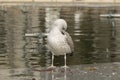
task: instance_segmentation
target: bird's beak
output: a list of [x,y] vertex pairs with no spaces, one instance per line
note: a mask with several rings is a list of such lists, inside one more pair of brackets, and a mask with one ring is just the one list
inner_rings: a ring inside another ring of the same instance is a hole
[[62,30],[62,34],[65,34],[65,30]]

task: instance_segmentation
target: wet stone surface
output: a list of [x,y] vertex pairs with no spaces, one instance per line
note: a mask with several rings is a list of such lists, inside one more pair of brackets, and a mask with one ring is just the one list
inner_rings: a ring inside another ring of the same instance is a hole
[[99,64],[87,64],[83,65],[69,66],[70,67],[65,70],[65,69],[60,67],[56,67],[56,69],[48,69],[44,67],[40,68],[32,69],[23,68],[25,69],[1,69],[0,72],[0,78],[3,80],[120,80],[120,63],[101,63]]

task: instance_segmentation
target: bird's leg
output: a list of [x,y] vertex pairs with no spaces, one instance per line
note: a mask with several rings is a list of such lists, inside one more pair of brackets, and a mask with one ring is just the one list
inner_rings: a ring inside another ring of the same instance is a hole
[[54,63],[54,54],[52,54],[52,63],[50,67],[47,68],[55,68]]
[[67,66],[66,63],[66,54],[64,55],[65,65],[64,64],[65,68]]
[[66,64],[66,52],[64,55],[64,64],[63,68],[69,68]]
[[52,53],[52,62],[51,66],[54,66],[54,55]]

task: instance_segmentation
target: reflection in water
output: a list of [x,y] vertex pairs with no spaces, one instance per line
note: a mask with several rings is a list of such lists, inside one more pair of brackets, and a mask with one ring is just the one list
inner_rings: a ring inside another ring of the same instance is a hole
[[[68,31],[73,38],[75,45],[75,51],[73,56],[72,57],[68,55],[67,60],[67,64],[70,65],[76,65],[90,63],[112,62],[120,61],[119,51],[120,47],[120,37],[119,33],[120,31],[119,27],[120,23],[120,18],[100,18],[99,14],[110,13],[108,12],[112,10],[109,8],[86,8],[88,7],[82,8],[70,7],[52,8],[25,6],[18,6],[14,7],[6,7],[5,10],[1,6],[0,9],[0,68],[11,68],[10,72],[3,71],[6,73],[16,76],[28,76],[31,80],[34,76],[38,77],[41,75],[45,76],[47,80],[54,80],[55,76],[59,74],[54,72],[42,74],[38,72],[31,72],[33,71],[26,69],[29,68],[31,69],[36,68],[41,68],[41,66],[49,66],[51,63],[51,54],[46,50],[45,43],[46,43],[45,38],[39,38],[42,36],[34,37],[25,37],[24,34],[27,33],[36,33],[49,32],[49,30],[53,21],[58,18],[62,18],[66,20],[68,24]],[[64,64],[63,57],[59,57],[55,56],[55,62],[54,62],[56,66],[60,66]],[[65,74],[61,73],[63,75],[62,78],[58,76],[58,79],[66,80],[67,80],[66,71]],[[20,68],[20,71],[23,71],[18,75],[16,73],[20,72],[13,69],[15,68]],[[114,13],[119,13],[119,8],[117,9],[116,7],[116,12]],[[51,73],[51,79],[48,79],[50,75]],[[27,78],[23,80],[29,80]],[[25,68],[23,69],[21,70],[21,68]],[[22,73],[26,73],[24,74],[20,74]],[[10,79],[5,79],[8,80]],[[63,78],[64,75],[64,79]]]
[[6,40],[6,36],[5,23],[4,24],[5,20],[5,12],[3,11],[1,12],[0,13],[0,65],[2,65],[2,67],[6,67],[3,65],[7,65],[7,58],[8,60],[7,55],[7,48],[6,50],[7,46],[6,48],[6,42],[5,44]]
[[23,39],[24,35],[23,37],[24,32],[24,28],[25,24],[24,23],[25,21],[24,16],[20,10],[16,8],[11,8],[13,9],[8,9],[8,11],[6,13],[5,19],[6,29],[7,35],[6,33],[7,38],[6,36],[7,40],[6,42],[7,44],[7,48],[9,59],[10,68],[11,67],[19,68],[21,67],[25,67],[25,62],[23,56],[24,56],[24,52],[23,47],[25,44],[24,37]]

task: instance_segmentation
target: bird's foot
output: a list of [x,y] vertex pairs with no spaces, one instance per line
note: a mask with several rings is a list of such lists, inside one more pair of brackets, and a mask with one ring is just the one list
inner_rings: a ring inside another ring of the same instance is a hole
[[47,68],[49,69],[55,69],[57,67],[52,65]]
[[60,68],[68,69],[69,67],[65,65]]

